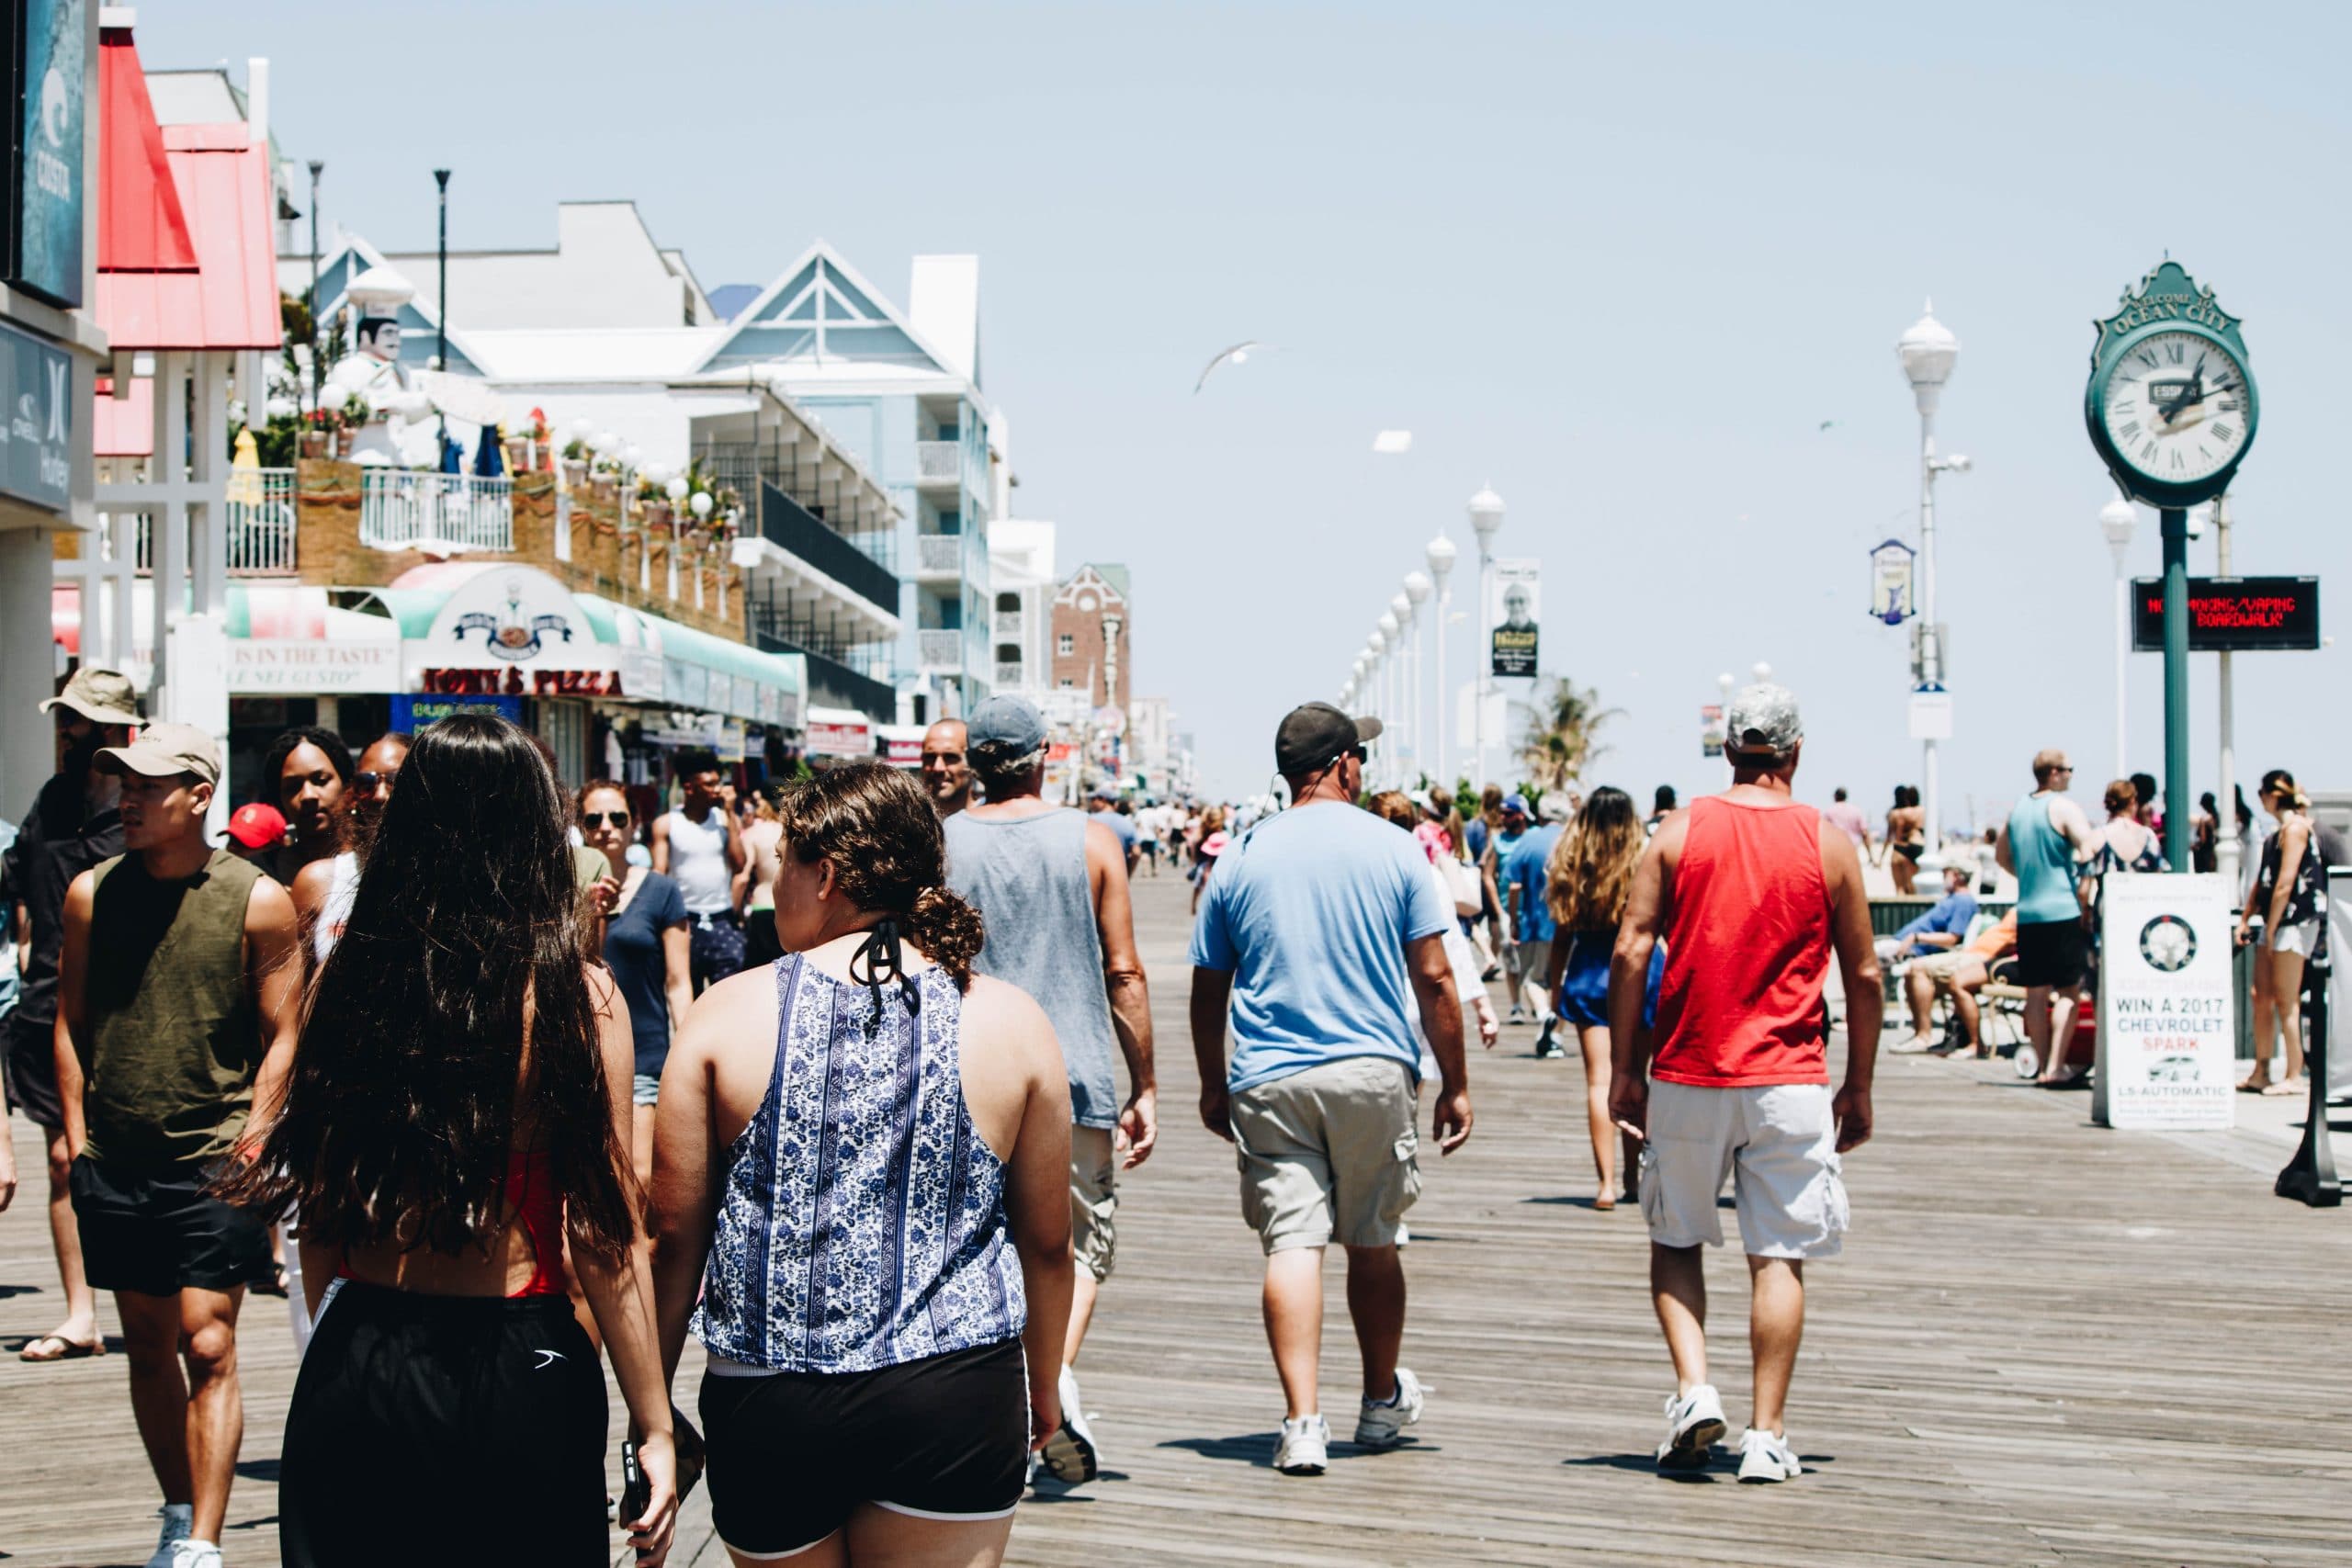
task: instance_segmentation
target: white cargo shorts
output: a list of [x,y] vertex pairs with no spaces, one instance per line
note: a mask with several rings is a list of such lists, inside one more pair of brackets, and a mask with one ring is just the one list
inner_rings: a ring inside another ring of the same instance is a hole
[[1640,1157],[1640,1203],[1653,1242],[1675,1247],[1724,1244],[1717,1199],[1726,1176],[1732,1176],[1743,1250],[1753,1257],[1796,1259],[1835,1257],[1849,1217],[1836,1142],[1831,1089],[1826,1084],[1717,1089],[1654,1080],[1649,1090],[1646,1138]]

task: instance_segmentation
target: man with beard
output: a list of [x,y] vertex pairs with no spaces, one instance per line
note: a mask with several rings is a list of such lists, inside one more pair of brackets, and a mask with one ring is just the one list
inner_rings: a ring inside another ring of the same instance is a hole
[[8,1102],[43,1129],[47,1149],[50,1225],[66,1305],[64,1321],[22,1348],[20,1359],[43,1363],[104,1353],[93,1291],[87,1282],[69,1185],[72,1165],[54,1066],[53,1043],[65,894],[76,876],[123,851],[119,777],[93,770],[100,748],[126,743],[140,724],[131,683],[116,671],[85,667],[76,672],[61,695],[40,705],[54,718],[60,769],[40,792],[6,858],[11,932],[18,947],[21,986],[18,1006],[6,1021],[6,1083]]
[[[374,831],[412,739],[408,734],[393,730],[377,739],[361,752],[348,788],[342,795],[344,830],[339,837],[345,847],[332,855],[311,862],[296,874],[290,890],[302,935],[302,949],[311,970],[322,964],[343,931]],[[289,763],[300,760],[289,754]]]

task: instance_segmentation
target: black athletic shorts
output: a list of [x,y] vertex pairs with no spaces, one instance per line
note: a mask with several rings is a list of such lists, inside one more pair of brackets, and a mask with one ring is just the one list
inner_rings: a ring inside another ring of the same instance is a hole
[[606,1392],[599,1359],[561,1293],[509,1299],[424,1295],[344,1279],[332,1287],[303,1359],[285,1425],[277,1496],[282,1561],[291,1568],[405,1568],[415,1563],[600,1568],[615,1555],[605,1512]]
[[51,1134],[62,1128],[64,1122],[55,1072],[53,1021],[35,1021],[12,1011],[0,1025],[5,1032],[5,1085],[7,1103],[32,1122]]
[[861,1373],[705,1374],[699,1397],[714,1527],[725,1544],[747,1555],[776,1558],[804,1551],[842,1529],[861,1503],[927,1518],[978,1521],[1011,1516],[1025,1486],[1029,1437],[1026,1371],[1022,1343],[1014,1339]]
[[187,1288],[223,1291],[268,1280],[274,1273],[267,1227],[255,1216],[210,1196],[205,1190],[216,1168],[193,1164],[143,1170],[100,1164],[84,1156],[71,1166],[70,1189],[89,1284],[97,1289],[167,1296]]
[[774,909],[747,910],[743,929],[744,942],[741,968],[746,970],[765,966],[783,955],[776,927]]
[[2016,984],[2028,987],[2070,987],[2080,982],[2086,969],[2087,936],[2081,920],[2070,919],[2044,922],[2019,922],[2017,927],[2017,952]]

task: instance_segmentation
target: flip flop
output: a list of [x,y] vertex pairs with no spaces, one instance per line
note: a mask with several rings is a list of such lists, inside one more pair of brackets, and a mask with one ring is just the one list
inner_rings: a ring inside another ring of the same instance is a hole
[[1615,1199],[1596,1198],[1592,1205],[1593,1209],[1598,1212],[1611,1212],[1616,1205]]
[[[40,1364],[102,1356],[107,1353],[103,1337],[88,1342],[75,1342],[53,1332],[40,1336],[26,1344],[18,1354],[21,1361]],[[54,1345],[54,1350],[47,1350],[42,1348]]]
[[2237,1092],[2260,1095],[2267,1091],[2273,1085],[2272,1080],[2256,1078],[2250,1076],[2246,1078],[2239,1081],[2235,1086]]
[[2290,1097],[2300,1098],[2305,1097],[2308,1091],[2306,1084],[2279,1081],[2264,1086],[2258,1092],[2265,1097],[2284,1098]]

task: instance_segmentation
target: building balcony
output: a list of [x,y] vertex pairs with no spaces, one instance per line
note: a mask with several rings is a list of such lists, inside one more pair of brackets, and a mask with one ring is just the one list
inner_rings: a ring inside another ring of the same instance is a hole
[[363,468],[359,542],[382,550],[431,547],[454,550],[512,553],[514,549],[512,479],[372,468]]
[[[226,570],[231,576],[292,576],[298,570],[295,474],[289,468],[232,471],[224,507]],[[152,572],[152,517],[141,513],[136,529],[137,570],[142,575]]]
[[895,617],[899,601],[899,581],[894,571],[863,549],[852,537],[835,532],[822,520],[772,482],[763,482],[758,489],[760,534],[769,543],[867,601],[880,615]]
[[922,534],[917,536],[918,574],[920,580],[961,580],[964,574],[965,536],[960,534]]
[[918,632],[918,651],[921,667],[926,672],[961,673],[964,666],[963,649],[964,635],[959,629],[926,629]]
[[1020,612],[997,611],[993,615],[991,625],[993,637],[999,641],[1019,641],[1023,635],[1023,617]]
[[959,488],[962,482],[964,463],[962,444],[957,440],[918,441],[916,447],[917,485],[926,487]]
[[1024,665],[1019,662],[1000,662],[994,665],[993,683],[1001,690],[1020,687],[1023,683]]
[[886,723],[896,716],[896,691],[890,682],[888,647],[835,644],[821,628],[781,615],[771,602],[755,602],[750,610],[754,646],[763,651],[805,656],[810,705],[852,709]]

